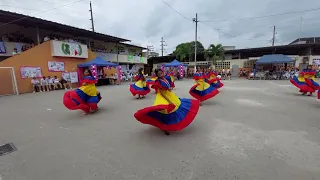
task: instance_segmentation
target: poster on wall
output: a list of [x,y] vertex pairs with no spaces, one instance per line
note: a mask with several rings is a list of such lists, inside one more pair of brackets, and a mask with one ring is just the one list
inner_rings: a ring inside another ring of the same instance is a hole
[[78,73],[76,72],[70,72],[70,79],[71,83],[78,83],[79,82],[78,79]]
[[20,72],[21,78],[34,78],[32,77],[41,78],[42,76],[42,72],[40,67],[35,67],[21,66],[20,68]]
[[48,70],[51,72],[61,72],[65,71],[65,67],[64,62],[48,61]]
[[65,72],[62,73],[62,78],[69,82],[71,81],[70,74],[71,73]]

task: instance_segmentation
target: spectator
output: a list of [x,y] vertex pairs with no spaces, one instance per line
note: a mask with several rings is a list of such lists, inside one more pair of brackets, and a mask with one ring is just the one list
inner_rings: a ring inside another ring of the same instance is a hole
[[119,85],[118,74],[119,73],[115,72],[113,77],[114,85]]
[[[54,83],[55,89],[60,89],[64,88],[63,87],[58,78],[56,77],[58,76],[54,76]],[[59,88],[58,87],[59,84]]]
[[31,83],[33,86],[33,91],[34,89],[33,93],[38,92],[36,91],[42,92],[39,85],[40,85],[40,83],[38,79],[35,78],[37,77],[33,77],[31,81]]
[[66,80],[62,77],[60,82],[65,89],[67,90],[67,84],[71,90],[72,88],[71,83]]
[[44,42],[49,41],[51,39],[47,36],[44,37]]
[[12,56],[19,54],[19,51],[18,53],[17,48],[14,48],[13,53],[12,51]]
[[43,76],[40,80],[40,84],[42,88],[42,91],[46,92],[44,91],[49,91],[48,81],[47,80],[45,76]]
[[[49,90],[54,90],[55,89],[54,78],[52,78],[49,76],[48,75],[47,81],[49,86]],[[52,89],[52,87],[53,87],[53,88]]]

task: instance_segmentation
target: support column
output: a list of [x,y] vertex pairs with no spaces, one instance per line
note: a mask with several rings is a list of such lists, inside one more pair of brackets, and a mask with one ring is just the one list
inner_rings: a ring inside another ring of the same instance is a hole
[[38,26],[36,26],[36,30],[37,40],[37,45],[41,44],[40,43],[40,36]]

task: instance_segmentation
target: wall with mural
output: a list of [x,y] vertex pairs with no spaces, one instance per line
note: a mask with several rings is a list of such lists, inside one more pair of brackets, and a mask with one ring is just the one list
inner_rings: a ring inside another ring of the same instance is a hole
[[[23,78],[21,74],[20,67],[24,68],[27,73],[28,67],[33,68],[40,67],[42,76],[58,76],[60,79],[62,75],[62,71],[63,70],[59,71],[60,66],[59,65],[63,64],[64,66],[63,72],[77,72],[77,64],[79,64],[93,59],[97,56],[92,51],[88,50],[88,58],[61,57],[53,57],[52,55],[51,42],[49,41],[39,45],[20,54],[12,57],[0,62],[0,67],[14,67],[14,71],[16,76],[18,87],[19,93],[23,93],[32,92],[31,78]],[[2,76],[7,76],[7,78],[3,77],[1,79],[4,86],[12,84],[11,79],[11,74],[7,72],[5,73],[1,73]],[[0,95],[6,93],[1,91],[9,91],[2,87],[0,90]],[[52,65],[51,71],[49,65],[48,67],[48,62],[52,62],[51,64],[55,64],[55,66]],[[52,68],[57,68],[56,70],[52,71]],[[23,76],[27,76],[25,73]],[[57,61],[58,63],[53,63]]]

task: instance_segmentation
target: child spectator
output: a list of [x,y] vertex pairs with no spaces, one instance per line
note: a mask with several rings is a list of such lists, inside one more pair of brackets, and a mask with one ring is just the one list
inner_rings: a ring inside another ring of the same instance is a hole
[[[62,85],[57,77],[58,76],[54,76],[54,83],[55,89],[61,89],[63,88]],[[58,87],[59,84],[59,88]]]
[[34,89],[33,93],[37,92],[37,88],[39,92],[42,92],[39,85],[40,85],[40,83],[38,79],[35,78],[37,77],[33,77],[33,80],[32,78],[31,82],[33,86],[33,91]]
[[43,91],[46,92],[44,91],[49,91],[48,81],[47,80],[45,76],[42,76],[44,77],[40,79],[40,84],[42,88],[42,92]]
[[[52,78],[49,76],[48,75],[47,82],[48,80],[49,90],[53,90],[55,89],[54,78]],[[53,86],[53,89],[52,88]]]

